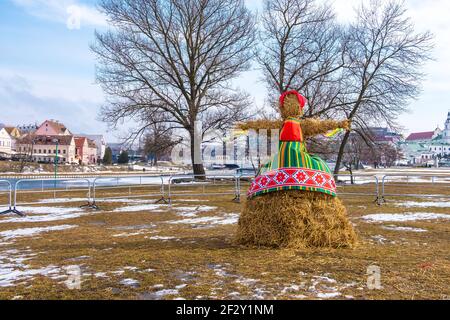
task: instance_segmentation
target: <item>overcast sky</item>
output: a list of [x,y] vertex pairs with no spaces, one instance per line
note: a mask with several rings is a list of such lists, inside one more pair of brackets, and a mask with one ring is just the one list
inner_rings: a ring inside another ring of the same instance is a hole
[[[0,122],[14,125],[34,123],[40,123],[47,119],[57,119],[63,122],[75,133],[101,133],[106,135],[108,141],[115,142],[120,134],[108,131],[106,125],[97,120],[100,106],[103,102],[103,94],[99,86],[95,84],[95,59],[89,48],[94,39],[94,30],[104,30],[107,26],[104,18],[95,8],[96,0],[0,0]],[[450,105],[450,20],[448,16],[450,9],[450,0],[405,0],[409,15],[415,23],[418,31],[430,30],[435,36],[436,47],[433,53],[435,61],[427,63],[425,71],[427,75],[421,96],[410,104],[410,112],[400,117],[400,122],[405,128],[405,134],[415,131],[431,131],[438,125],[442,128]],[[237,85],[252,93],[256,105],[263,106],[266,94],[265,88],[261,81],[261,74],[257,69],[244,74],[236,81]],[[353,8],[359,5],[362,0],[335,0],[334,5],[340,21],[350,21],[353,17]],[[246,0],[251,10],[260,11],[262,0]],[[71,14],[78,12],[81,16],[80,29],[70,18]],[[133,126],[129,121],[122,129]]]

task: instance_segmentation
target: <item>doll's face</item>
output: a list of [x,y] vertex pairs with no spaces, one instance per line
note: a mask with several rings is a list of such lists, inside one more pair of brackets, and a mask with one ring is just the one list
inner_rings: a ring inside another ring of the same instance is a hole
[[302,109],[296,95],[292,94],[290,94],[285,97],[283,106],[280,106],[280,110],[282,118],[286,119],[290,117],[300,117],[304,114],[303,113]]

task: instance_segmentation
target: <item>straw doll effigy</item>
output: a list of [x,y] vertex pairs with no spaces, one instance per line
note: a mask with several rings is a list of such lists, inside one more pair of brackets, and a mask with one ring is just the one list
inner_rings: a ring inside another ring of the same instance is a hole
[[303,109],[306,103],[306,99],[295,91],[288,91],[280,97],[280,109],[282,120],[278,121],[253,121],[241,124],[238,127],[243,130],[256,129],[281,128],[278,152],[270,162],[260,168],[248,191],[248,198],[239,220],[237,236],[237,243],[248,245],[294,248],[317,247],[330,247],[334,248],[353,247],[357,238],[351,223],[347,218],[346,209],[342,203],[336,196],[336,185],[332,174],[326,163],[318,157],[308,153],[305,144],[305,138],[326,133],[337,128],[350,129],[348,120],[341,121],[310,119],[302,119]]

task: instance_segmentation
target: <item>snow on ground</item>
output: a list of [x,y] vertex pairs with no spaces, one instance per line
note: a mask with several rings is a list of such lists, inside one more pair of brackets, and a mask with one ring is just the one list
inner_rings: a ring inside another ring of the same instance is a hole
[[175,237],[169,236],[153,236],[148,238],[151,240],[161,240],[166,241],[176,239]]
[[16,223],[39,222],[47,222],[63,220],[77,218],[83,216],[90,215],[93,213],[86,212],[79,208],[47,207],[19,207],[20,211],[28,215],[24,217],[17,217],[17,216],[0,219],[0,223]]
[[172,221],[168,221],[167,223],[174,224],[184,224],[199,225],[205,227],[212,227],[215,225],[222,225],[235,224],[237,223],[239,218],[239,214],[232,213],[228,213],[221,216],[211,216],[186,219]]
[[59,207],[53,207],[33,206],[26,206],[24,207],[20,206],[22,207],[18,207],[19,210],[27,214],[51,214],[55,213],[56,214],[65,213],[69,213],[80,212],[81,210],[80,208],[76,207],[77,208]]
[[212,211],[217,209],[217,207],[211,206],[207,206],[201,205],[203,206],[181,206],[173,207],[174,210],[179,211],[190,211],[203,212]]
[[105,199],[99,198],[101,199],[96,199],[96,202],[124,202],[130,204],[153,204],[155,203],[155,199],[146,199],[126,198],[117,198]]
[[139,281],[129,278],[128,278],[121,280],[120,283],[121,284],[125,286],[132,287],[136,288],[140,286]]
[[399,207],[423,207],[421,208],[428,207],[435,207],[450,208],[450,199],[447,201],[429,201],[425,202],[407,201],[394,203],[393,205]]
[[160,210],[163,209],[163,205],[155,204],[144,204],[142,205],[138,205],[126,206],[118,208],[112,211],[115,212],[134,212],[145,211],[158,212],[162,212],[166,210]]
[[[348,288],[358,285],[354,282],[348,283],[340,283],[336,280],[330,277],[329,274],[308,276],[306,273],[299,272],[299,282],[292,282],[281,286],[283,287],[273,287],[269,288],[264,282],[259,279],[247,278],[241,275],[229,273],[224,265],[217,265],[213,264],[209,266],[218,278],[217,287],[212,289],[210,298],[218,297],[219,291],[223,291],[220,285],[222,283],[220,279],[225,278],[235,278],[234,282],[250,290],[250,299],[262,299],[282,297],[289,297],[295,299],[315,298],[324,299],[328,299],[338,297],[342,295],[341,291]],[[249,299],[248,295],[236,291],[227,294],[234,299],[242,298]]]
[[387,230],[394,231],[398,231],[415,232],[421,233],[423,232],[427,232],[427,230],[419,228],[405,227],[397,226],[393,225],[389,225],[387,226],[382,226],[382,228]]
[[177,215],[183,217],[188,218],[192,218],[197,216],[197,213],[211,211],[219,209],[217,207],[209,206],[200,206],[194,207],[196,206],[188,206],[190,207],[184,206],[180,206],[178,207],[173,207],[173,210],[177,211]]
[[53,279],[60,279],[65,276],[60,274],[64,272],[58,267],[51,265],[43,268],[33,269],[29,266],[25,264],[25,261],[32,259],[36,254],[31,253],[30,249],[19,251],[14,249],[1,252],[0,255],[0,287],[7,287],[15,285],[19,282],[24,283],[37,275],[41,275],[49,277]]
[[45,232],[65,230],[77,227],[79,227],[75,225],[61,225],[57,226],[43,227],[28,228],[24,228],[12,230],[9,230],[0,232],[0,237],[1,237],[5,240],[16,239],[14,238],[35,236]]
[[402,213],[398,214],[386,213],[371,214],[363,216],[361,218],[370,222],[401,222],[410,221],[427,220],[446,219],[450,219],[450,215],[446,214],[431,213],[423,212],[411,212],[409,213]]

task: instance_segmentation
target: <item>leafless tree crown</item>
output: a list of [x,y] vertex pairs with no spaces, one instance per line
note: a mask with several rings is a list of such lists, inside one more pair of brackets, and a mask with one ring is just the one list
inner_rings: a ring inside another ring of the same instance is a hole
[[230,83],[239,73],[248,69],[253,55],[252,47],[255,39],[254,18],[241,0],[101,0],[101,9],[108,17],[113,29],[105,33],[96,33],[96,42],[92,47],[99,60],[97,77],[109,99],[108,104],[102,109],[102,119],[113,125],[126,118],[133,118],[141,124],[136,133],[142,133],[146,127],[161,121],[160,113],[164,113],[164,122],[175,128],[185,129],[193,136],[195,121],[202,120],[204,130],[212,128],[222,128],[245,117],[248,99],[245,94],[232,88]]

